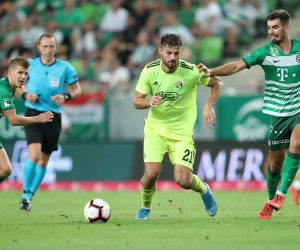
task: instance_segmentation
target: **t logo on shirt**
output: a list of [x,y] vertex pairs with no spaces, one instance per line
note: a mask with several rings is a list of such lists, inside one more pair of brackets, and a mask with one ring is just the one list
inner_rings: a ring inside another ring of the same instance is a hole
[[287,79],[288,75],[288,69],[286,68],[278,68],[277,71],[277,75],[280,79],[280,81],[284,81],[286,77]]

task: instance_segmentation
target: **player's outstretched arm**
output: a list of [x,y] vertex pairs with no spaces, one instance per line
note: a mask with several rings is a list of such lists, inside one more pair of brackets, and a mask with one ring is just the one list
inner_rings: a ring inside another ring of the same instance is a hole
[[6,110],[4,111],[4,115],[6,116],[9,122],[12,126],[24,126],[29,125],[35,123],[40,123],[51,122],[53,119],[53,113],[51,112],[46,112],[42,113],[37,116],[28,117],[17,115],[15,109],[9,109],[11,110]]
[[246,68],[246,63],[242,60],[240,60],[238,61],[226,64],[222,66],[217,67],[210,70],[210,75],[213,76],[226,76],[234,74]]
[[206,76],[226,76],[234,74],[246,68],[246,64],[243,60],[239,60],[239,61],[234,62],[223,65],[212,69],[208,69],[207,66],[201,63],[197,64],[197,66],[199,70],[204,72]]
[[137,91],[136,90],[133,99],[133,104],[136,109],[146,109],[152,107],[158,106],[162,104],[162,101],[159,96],[153,96],[149,99],[146,99],[146,95],[141,93]]
[[222,91],[223,83],[219,78],[215,77],[211,77],[211,78],[207,86],[211,88],[211,93],[204,105],[203,114],[204,128],[211,127],[215,126],[215,118],[216,120],[215,112],[213,107],[214,105],[217,101]]

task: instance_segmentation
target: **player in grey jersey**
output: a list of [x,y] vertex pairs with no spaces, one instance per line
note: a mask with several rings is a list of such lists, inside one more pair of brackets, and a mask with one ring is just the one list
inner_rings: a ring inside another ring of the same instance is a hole
[[[212,69],[207,69],[204,65],[200,64],[197,66],[211,76],[228,76],[255,65],[260,65],[264,71],[265,75],[265,88],[263,109],[262,112],[271,116],[270,128],[268,141],[269,149],[269,162],[267,178],[268,199],[259,215],[259,219],[270,219],[274,209],[279,210],[284,203],[285,197],[298,169],[300,162],[300,76],[300,41],[289,38],[289,27],[291,19],[290,14],[285,10],[275,10],[267,16],[267,28],[270,38],[270,42],[261,47],[254,50],[245,57],[240,60]],[[278,183],[282,180],[278,190]]]

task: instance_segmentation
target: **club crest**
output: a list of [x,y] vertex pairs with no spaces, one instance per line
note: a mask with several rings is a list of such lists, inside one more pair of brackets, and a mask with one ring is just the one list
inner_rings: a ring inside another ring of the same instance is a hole
[[271,56],[275,57],[278,56],[279,53],[277,48],[272,47],[271,46],[270,51]]
[[175,85],[177,89],[178,88],[182,88],[183,84],[181,83],[183,82],[177,81]]

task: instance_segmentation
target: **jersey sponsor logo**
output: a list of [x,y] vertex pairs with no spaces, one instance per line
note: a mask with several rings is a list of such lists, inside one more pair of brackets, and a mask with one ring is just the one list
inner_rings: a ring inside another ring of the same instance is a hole
[[161,91],[156,94],[157,95],[163,100],[166,101],[174,101],[178,99],[179,95],[175,92],[165,92]]
[[273,145],[276,145],[280,144],[289,143],[289,139],[282,139],[284,140],[271,141],[272,146]]
[[287,78],[288,76],[288,69],[286,68],[277,68],[277,76],[279,77],[280,81],[284,81],[286,77]]
[[300,54],[299,52],[296,56],[296,60],[299,64],[300,62]]
[[183,85],[182,82],[178,81],[175,83],[176,88],[182,88]]

